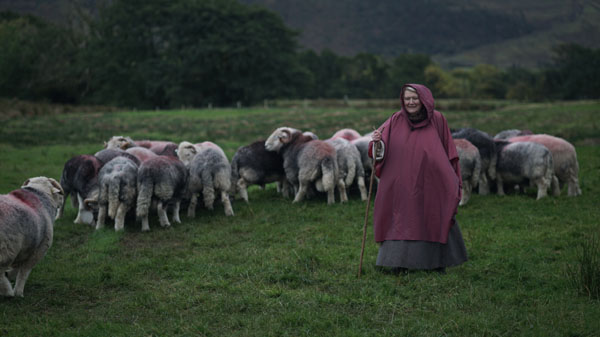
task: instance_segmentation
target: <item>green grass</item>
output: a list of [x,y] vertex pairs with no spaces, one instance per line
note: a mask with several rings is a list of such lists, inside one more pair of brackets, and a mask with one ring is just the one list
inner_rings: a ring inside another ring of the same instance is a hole
[[[72,223],[76,212],[68,205],[64,218],[56,222],[54,243],[45,258],[32,271],[22,299],[0,299],[0,335],[13,336],[332,336],[423,336],[442,335],[465,336],[595,336],[600,330],[600,303],[580,293],[570,282],[567,268],[577,260],[578,246],[600,230],[600,134],[595,119],[600,111],[600,102],[574,102],[536,105],[501,104],[496,110],[443,111],[452,127],[473,126],[493,134],[506,128],[527,128],[537,132],[561,135],[576,145],[580,166],[580,183],[584,195],[572,199],[564,194],[536,201],[533,189],[524,195],[492,196],[474,195],[467,206],[460,208],[458,217],[470,260],[462,266],[448,269],[448,274],[417,272],[401,276],[379,273],[374,267],[377,249],[369,229],[361,280],[357,276],[365,206],[355,192],[348,203],[327,206],[323,196],[297,204],[278,196],[274,186],[250,189],[250,204],[234,201],[235,217],[226,218],[220,205],[212,212],[200,209],[195,219],[188,219],[182,210],[183,223],[163,230],[153,218],[150,233],[140,233],[140,223],[128,223],[125,232],[115,233],[109,226],[101,231]],[[382,122],[394,110],[362,108],[290,108],[267,109],[221,109],[192,111],[81,113],[6,118],[0,124],[0,194],[18,188],[26,178],[41,175],[59,178],[64,164],[72,155],[97,152],[108,137],[119,134],[140,138],[199,141],[210,140],[222,145],[230,158],[237,147],[266,136],[277,126],[286,125],[313,131],[325,139],[339,128],[351,127],[365,133]]]

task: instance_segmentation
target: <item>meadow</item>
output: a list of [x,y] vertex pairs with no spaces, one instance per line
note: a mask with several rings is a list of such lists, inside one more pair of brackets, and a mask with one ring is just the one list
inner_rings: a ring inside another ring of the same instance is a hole
[[[384,274],[374,267],[377,249],[369,226],[361,279],[357,278],[365,205],[355,192],[347,204],[327,205],[323,196],[295,204],[277,194],[275,186],[249,189],[250,204],[234,201],[235,217],[225,217],[219,204],[214,211],[199,210],[195,219],[188,219],[182,210],[182,222],[164,230],[151,218],[151,232],[140,233],[140,223],[127,223],[125,231],[116,234],[110,225],[100,231],[72,222],[76,213],[68,201],[64,217],[55,223],[54,243],[45,258],[33,269],[25,288],[25,298],[0,298],[0,335],[5,336],[597,336],[600,332],[600,302],[571,284],[568,271],[575,267],[582,242],[600,234],[600,101],[586,101],[525,104],[513,102],[492,102],[473,109],[449,100],[438,104],[452,128],[471,126],[493,134],[505,129],[517,128],[561,136],[576,146],[580,168],[579,178],[583,196],[567,197],[565,188],[560,196],[535,200],[535,190],[517,196],[475,195],[457,214],[469,256],[469,261],[444,273],[412,272],[405,275]],[[330,107],[307,106],[300,103],[286,107],[160,111],[84,112],[0,115],[0,194],[18,188],[27,178],[42,175],[59,179],[65,162],[74,155],[96,153],[112,135],[126,135],[134,138],[200,142],[208,139],[222,146],[230,159],[238,147],[268,136],[276,128],[283,125],[311,131],[326,139],[338,129],[350,127],[364,134],[382,123],[395,109],[357,105]]]

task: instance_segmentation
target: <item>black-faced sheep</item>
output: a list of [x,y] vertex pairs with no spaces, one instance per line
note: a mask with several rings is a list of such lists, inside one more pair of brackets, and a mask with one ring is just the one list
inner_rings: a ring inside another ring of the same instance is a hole
[[496,179],[496,171],[497,153],[494,141],[488,134],[480,130],[469,128],[464,128],[452,132],[452,137],[455,139],[466,139],[478,148],[481,159],[481,171],[478,185],[479,195],[485,195],[489,194],[490,188],[490,184]]
[[578,181],[578,177],[579,167],[575,147],[564,139],[544,134],[539,134],[535,135],[528,135],[509,138],[509,142],[534,142],[543,145],[551,151],[554,164],[554,173],[558,179],[560,186],[552,192],[558,196],[563,185],[568,184],[568,196],[576,196],[581,194],[581,190]]
[[[103,164],[99,159],[91,155],[78,155],[70,159],[65,163],[61,177],[60,183],[65,193],[65,198],[71,195],[71,202],[73,207],[78,209],[77,216],[73,223],[85,223],[90,225],[94,225],[94,219],[93,210],[86,207],[84,200],[90,198],[97,198],[98,190],[98,173]],[[63,216],[64,204],[59,211],[59,217]]]
[[[36,177],[25,181],[21,188],[4,195],[0,195],[0,296],[14,296],[23,297],[24,287],[32,268],[42,259],[52,244],[53,236],[53,225],[57,215],[57,211],[62,205],[64,201],[64,192],[60,184],[52,178]],[[5,273],[9,271],[17,274],[14,289]]]
[[284,162],[284,169],[288,181],[298,189],[293,202],[303,201],[311,183],[314,183],[318,191],[327,193],[327,201],[329,205],[335,202],[334,190],[337,185],[340,195],[345,195],[345,186],[339,177],[336,156],[336,152],[332,145],[320,140],[315,140],[310,137],[286,127],[277,128],[265,141],[265,148],[270,151],[276,151],[282,155]]
[[518,142],[512,143],[504,141],[496,141],[496,147],[498,152],[496,173],[497,193],[504,196],[504,190],[503,185],[506,183],[527,185],[527,183],[537,186],[538,191],[536,196],[538,200],[547,195],[547,190],[552,186],[554,175],[553,160],[551,152],[543,145],[532,142]]
[[123,230],[125,223],[125,217],[128,211],[133,208],[136,202],[138,164],[132,160],[126,157],[119,156],[110,161],[101,168],[98,175],[99,187],[98,199],[86,199],[85,203],[96,203],[98,208],[98,216],[96,229],[103,228],[105,223],[106,215],[115,220],[115,231]]
[[481,160],[478,149],[466,139],[453,139],[458,153],[462,182],[462,197],[459,205],[466,205],[471,195],[472,189],[478,185],[480,172],[481,172]]
[[232,188],[232,195],[237,191],[243,200],[248,202],[248,195],[247,188],[251,185],[258,185],[263,186],[269,183],[278,182],[278,187],[286,197],[289,192],[289,188],[283,167],[283,158],[279,153],[271,151],[267,151],[265,147],[265,140],[259,140],[248,145],[240,147],[233,156],[231,164],[232,172],[231,178]]
[[180,223],[179,211],[181,200],[185,193],[188,173],[186,168],[182,162],[178,159],[170,156],[159,156],[149,159],[142,163],[138,169],[137,184],[138,193],[136,211],[136,217],[142,221],[142,231],[149,231],[148,215],[150,206],[153,199],[157,200],[157,209],[160,225],[164,227],[170,226],[166,211],[168,206],[173,206],[173,221]]
[[215,190],[219,193],[224,207],[224,211],[227,216],[233,216],[234,212],[229,197],[229,192],[231,188],[231,166],[222,149],[213,143],[207,144],[206,142],[198,144],[192,144],[188,142],[182,142],[179,146],[177,153],[188,169],[189,175],[187,191],[190,196],[190,202],[188,208],[188,217],[194,217],[197,204],[198,193],[202,192],[205,207],[211,210],[214,208]]

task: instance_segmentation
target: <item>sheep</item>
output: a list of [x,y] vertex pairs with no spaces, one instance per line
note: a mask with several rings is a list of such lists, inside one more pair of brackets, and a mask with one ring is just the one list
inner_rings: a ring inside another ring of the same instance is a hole
[[481,158],[478,149],[466,139],[453,139],[458,153],[462,182],[462,197],[459,205],[466,205],[471,195],[472,189],[478,185],[481,168]]
[[207,144],[206,142],[195,145],[185,141],[180,143],[177,152],[178,155],[187,168],[189,173],[188,188],[188,194],[191,195],[190,202],[188,208],[188,217],[195,217],[195,211],[197,204],[197,194],[201,191],[203,196],[205,208],[212,210],[214,207],[215,191],[219,191],[226,216],[233,216],[234,212],[229,197],[229,192],[231,188],[231,167],[226,156],[220,147],[213,143]]
[[452,132],[452,137],[455,139],[466,139],[478,148],[481,159],[481,170],[478,185],[478,190],[480,195],[485,195],[489,194],[490,184],[496,179],[496,171],[497,153],[494,141],[487,133],[473,128],[463,128]]
[[[367,199],[367,194],[364,177],[365,175],[360,152],[358,150],[355,145],[354,145],[344,138],[333,138],[325,141],[334,147],[336,151],[336,156],[340,177],[344,183],[347,190],[353,183],[356,180],[361,196],[361,200],[366,201]],[[347,196],[341,196],[341,200],[347,200]]]
[[134,206],[136,201],[138,164],[133,160],[126,157],[119,156],[114,158],[102,167],[99,172],[98,177],[100,189],[97,199],[86,199],[84,203],[88,204],[92,203],[97,204],[98,210],[98,218],[96,224],[96,230],[100,229],[104,227],[106,215],[115,220],[115,231],[124,230],[125,216],[130,209]]
[[336,152],[332,145],[320,140],[314,140],[309,136],[303,135],[299,132],[287,127],[280,127],[269,136],[265,142],[265,148],[269,151],[276,151],[282,155],[284,162],[284,170],[288,181],[296,187],[297,185],[297,191],[294,199],[294,203],[302,201],[307,193],[310,183],[314,182],[318,191],[327,192],[327,203],[332,205],[335,201],[334,190],[337,185],[340,195],[345,195],[345,186],[342,180],[338,178],[338,170],[336,158]]
[[553,188],[553,195],[558,196],[562,187],[566,184],[568,185],[568,196],[574,196],[581,195],[581,191],[578,180],[579,167],[575,147],[564,139],[546,134],[537,134],[535,135],[527,135],[514,137],[509,139],[510,142],[523,142],[521,141],[534,142],[543,145],[552,153],[554,165],[554,173],[558,179],[559,185]]
[[[32,269],[44,256],[53,243],[53,224],[58,215],[58,210],[64,202],[64,191],[59,183],[55,179],[44,177],[36,177],[29,179],[23,183],[21,188],[4,195],[0,195],[0,296],[16,297],[23,297],[25,284]],[[9,271],[16,276],[16,281],[13,289],[7,275]]]
[[259,140],[245,146],[239,147],[233,157],[231,162],[232,174],[231,173],[232,195],[237,191],[245,202],[248,202],[248,194],[247,190],[248,186],[254,184],[263,186],[269,183],[278,182],[278,187],[285,196],[288,196],[289,190],[289,185],[287,181],[283,167],[283,158],[279,153],[265,150],[265,140]]
[[361,160],[365,174],[365,177],[370,177],[370,175],[373,170],[373,164],[372,159],[368,155],[369,148],[369,144],[371,140],[371,136],[363,136],[350,141],[358,150],[360,154]]
[[529,135],[534,134],[529,130],[510,129],[508,130],[504,130],[498,133],[494,136],[494,140],[506,140],[516,136]]
[[139,160],[140,164],[146,161],[151,158],[157,157],[158,155],[150,150],[146,148],[140,147],[131,147],[126,150],[126,152],[134,156]]
[[547,191],[553,183],[554,177],[554,167],[552,153],[544,146],[540,144],[532,142],[515,142],[513,143],[500,140],[496,142],[496,148],[498,152],[496,174],[497,194],[504,195],[503,183],[508,183],[521,184],[525,182],[536,185],[538,190],[537,195],[537,201],[547,195]]
[[334,134],[330,139],[336,139],[341,138],[345,139],[349,141],[352,141],[356,139],[361,137],[360,133],[353,129],[347,128],[336,131]]
[[133,147],[141,147],[146,148],[159,155],[163,155],[167,156],[176,157],[177,144],[169,141],[155,141],[145,140],[133,141],[130,137],[118,136],[114,136],[107,142],[105,142],[105,148],[110,149],[119,148],[117,149],[126,150]]
[[140,164],[140,160],[136,157],[126,151],[120,149],[114,148],[109,149],[104,149],[95,153],[94,156],[100,160],[103,164],[103,165],[109,162],[116,157],[120,156],[125,157],[131,160],[138,165]]
[[169,227],[170,223],[168,219],[166,210],[169,205],[173,204],[173,221],[180,223],[179,211],[181,199],[186,192],[187,178],[188,176],[186,167],[179,159],[168,156],[159,156],[143,161],[138,170],[137,183],[138,196],[136,203],[136,217],[142,221],[142,231],[149,231],[148,215],[151,202],[153,198],[157,200],[157,210],[161,227]]
[[[65,163],[60,180],[60,183],[65,193],[65,197],[71,196],[71,203],[74,208],[78,208],[78,212],[74,223],[79,224],[85,223],[94,226],[94,219],[93,210],[87,207],[83,201],[88,198],[97,198],[98,190],[98,172],[103,164],[97,157],[90,155],[79,155],[71,158]],[[61,218],[64,211],[64,203],[58,213]]]

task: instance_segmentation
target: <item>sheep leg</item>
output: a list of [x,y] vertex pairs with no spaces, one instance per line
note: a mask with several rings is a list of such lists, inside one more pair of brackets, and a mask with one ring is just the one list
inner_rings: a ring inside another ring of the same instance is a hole
[[237,186],[241,197],[247,204],[248,202],[248,196],[247,187],[248,185],[246,181],[242,178],[240,178],[237,182]]
[[367,199],[367,190],[365,185],[365,181],[364,177],[359,176],[357,179],[362,201],[366,201]]
[[469,199],[470,199],[470,195],[472,190],[471,184],[469,182],[465,181],[463,181],[462,191],[462,195],[461,199],[459,203],[460,206],[466,205]]
[[181,222],[179,212],[180,214],[180,207],[181,201],[177,200],[179,201],[176,201],[173,207],[173,216],[172,214],[173,221],[180,224]]
[[205,186],[203,189],[204,204],[207,209],[212,210],[213,210],[213,206],[215,198],[214,192],[214,188],[213,187]]
[[146,215],[142,217],[142,231],[145,232],[150,231],[149,224],[148,215]]
[[98,218],[96,224],[96,230],[98,230],[104,228],[105,224],[105,220],[107,211],[107,206],[105,205],[100,205],[99,207],[98,214]]
[[[485,173],[480,175],[479,185],[478,192],[479,190],[479,195],[488,195],[490,191],[489,190],[489,182]],[[504,195],[504,192],[501,193],[503,194],[497,193],[500,195]]]
[[190,218],[194,218],[195,216],[198,199],[198,195],[195,193],[193,193],[191,197],[190,202],[188,206],[187,215]]
[[[502,179],[498,174],[496,178],[497,186],[497,194],[503,196],[505,195],[503,187],[503,183]],[[484,195],[481,193],[482,189],[482,182],[480,179],[479,185],[479,189],[480,195]],[[487,187],[487,182],[486,185]]]
[[581,194],[581,190],[578,184],[578,179],[575,177],[571,177],[568,182],[568,196],[576,196]]
[[164,206],[162,201],[159,201],[157,204],[157,211],[159,218],[159,222],[162,227],[169,227],[170,225],[169,221],[167,216],[166,209]]
[[306,182],[300,182],[300,184],[297,192],[294,199],[293,203],[299,202],[303,200],[307,192],[308,187],[308,183]]
[[1,270],[3,271],[0,271],[0,296],[14,297],[14,291],[12,287],[10,282],[7,277],[5,271]]
[[228,193],[225,191],[221,191],[221,202],[223,203],[226,217],[227,216],[233,216],[234,214],[231,203],[229,197]]
[[21,297],[23,297],[24,287],[32,268],[24,266],[19,269],[16,280],[14,290],[14,296]]
[[[81,212],[84,208],[83,201],[80,195],[78,193],[77,195],[77,200],[78,200],[77,204],[78,210],[77,215],[74,221],[75,224],[82,224],[83,222],[81,218]],[[72,199],[73,201],[73,198]]]
[[545,179],[541,178],[539,179],[537,179],[535,183],[536,184],[538,189],[537,196],[536,200],[538,200],[546,196],[547,196],[548,183]]
[[[343,203],[347,202],[348,200],[346,189],[346,186],[343,180],[344,179],[339,179],[337,184],[339,195],[340,193],[340,202]],[[328,204],[332,204],[335,203],[334,193],[334,189],[331,189],[331,199],[330,196],[330,191],[328,191]]]
[[561,192],[558,178],[555,176],[552,177],[551,187],[553,196],[559,196]]
[[120,203],[117,209],[117,212],[115,218],[115,231],[119,231],[124,230],[124,228],[125,222],[124,224],[126,214],[127,212],[127,208],[125,204],[124,203]]

